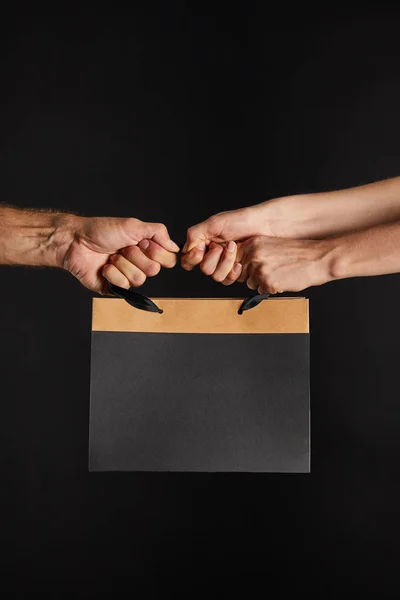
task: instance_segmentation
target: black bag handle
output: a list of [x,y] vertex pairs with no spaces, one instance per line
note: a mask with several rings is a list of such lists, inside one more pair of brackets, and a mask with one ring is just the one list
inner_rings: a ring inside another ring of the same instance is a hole
[[[155,303],[146,296],[137,292],[134,288],[125,289],[110,283],[108,285],[109,289],[112,294],[125,300],[129,304],[138,309],[162,314],[163,310],[158,307]],[[268,293],[263,294],[257,294],[245,299],[239,308],[238,313],[240,315],[245,311],[253,308],[269,297]]]

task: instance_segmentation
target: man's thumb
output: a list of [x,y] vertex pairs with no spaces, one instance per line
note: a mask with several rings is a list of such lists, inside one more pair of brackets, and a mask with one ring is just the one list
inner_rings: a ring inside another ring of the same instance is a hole
[[175,242],[171,240],[167,227],[161,223],[143,223],[142,239],[146,238],[151,239],[157,243],[165,249],[172,252],[179,252],[179,246]]

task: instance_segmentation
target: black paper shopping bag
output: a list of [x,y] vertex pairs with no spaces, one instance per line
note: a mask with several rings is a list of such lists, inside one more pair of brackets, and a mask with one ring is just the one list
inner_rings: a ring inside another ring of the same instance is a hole
[[240,299],[156,299],[162,313],[139,310],[120,298],[95,298],[93,302],[91,370],[89,469],[93,471],[191,471],[214,472],[310,472],[309,349],[308,300],[303,298],[269,298],[251,310],[238,314]]

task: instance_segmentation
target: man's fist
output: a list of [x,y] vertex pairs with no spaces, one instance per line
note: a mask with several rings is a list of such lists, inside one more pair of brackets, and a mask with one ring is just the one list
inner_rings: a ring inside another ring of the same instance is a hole
[[142,285],[148,277],[156,276],[162,267],[170,268],[175,266],[179,248],[170,238],[166,226],[162,224],[144,222],[134,218],[121,218],[107,217],[83,218],[77,217],[74,221],[72,240],[67,249],[61,265],[71,273],[86,287],[98,293],[107,294],[108,282],[124,288],[135,287]]

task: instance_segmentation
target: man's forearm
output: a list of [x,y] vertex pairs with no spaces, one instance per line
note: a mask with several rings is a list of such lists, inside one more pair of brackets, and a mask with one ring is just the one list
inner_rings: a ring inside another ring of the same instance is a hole
[[61,267],[65,253],[73,238],[75,225],[79,217],[69,214],[24,210],[4,206],[0,206],[0,264],[7,265],[19,265],[40,266]]
[[321,243],[326,245],[330,272],[332,279],[340,279],[353,277],[372,276],[396,273],[400,272],[400,222],[376,227],[359,232],[325,240]]
[[274,199],[257,206],[260,220],[266,222],[267,232],[272,231],[277,237],[318,239],[369,228],[378,225],[393,222],[400,219],[400,177],[361,186],[332,192],[293,196]]

